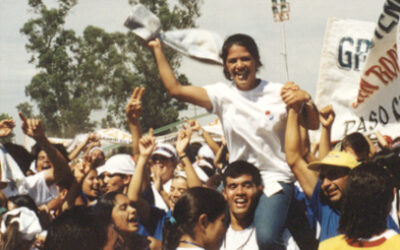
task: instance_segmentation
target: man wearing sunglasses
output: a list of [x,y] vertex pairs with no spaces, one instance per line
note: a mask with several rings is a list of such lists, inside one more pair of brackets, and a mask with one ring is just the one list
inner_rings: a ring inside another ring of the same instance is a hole
[[[308,164],[301,153],[299,125],[298,118],[299,107],[289,107],[285,141],[286,159],[309,201],[310,206],[316,219],[320,224],[321,228],[320,237],[320,241],[339,235],[337,231],[341,212],[341,206],[343,199],[343,192],[347,185],[348,174],[353,169],[360,164],[353,155],[347,152],[332,151],[320,161],[315,161]],[[389,228],[398,231],[398,227],[392,218],[389,216],[387,222]]]

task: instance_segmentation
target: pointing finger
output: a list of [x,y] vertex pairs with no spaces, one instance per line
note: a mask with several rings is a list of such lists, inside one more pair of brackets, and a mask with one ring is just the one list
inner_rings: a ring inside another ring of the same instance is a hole
[[23,122],[26,122],[26,118],[24,116],[21,112],[18,112],[19,116]]
[[150,136],[154,136],[154,132],[153,128],[150,128],[149,130],[149,134]]

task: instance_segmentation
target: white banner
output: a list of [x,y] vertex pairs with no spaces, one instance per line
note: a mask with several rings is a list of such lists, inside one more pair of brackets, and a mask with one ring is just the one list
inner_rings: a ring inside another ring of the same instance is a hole
[[356,98],[352,98],[352,106],[353,110],[358,117],[358,126],[365,127],[365,130],[380,130],[389,135],[398,136],[400,133],[398,124],[400,120],[400,80],[398,76],[399,71],[397,43],[398,39],[398,25],[400,10],[400,0],[387,0],[384,5],[382,14],[380,16],[373,35],[372,41],[373,47],[372,47],[360,79]]
[[[335,120],[332,130],[332,140],[336,140],[340,139],[346,134],[359,130],[361,125],[359,119],[351,107],[351,101],[355,99],[357,94],[359,80],[371,46],[371,39],[375,25],[374,23],[353,20],[333,18],[329,18],[328,21],[321,58],[319,78],[317,87],[316,100],[316,104],[320,109],[329,104],[332,104],[336,114]],[[313,141],[318,140],[314,134]]]

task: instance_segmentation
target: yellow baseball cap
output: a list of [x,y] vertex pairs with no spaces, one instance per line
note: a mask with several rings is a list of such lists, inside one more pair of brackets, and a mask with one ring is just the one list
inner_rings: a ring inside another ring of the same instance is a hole
[[327,156],[325,156],[322,160],[318,161],[314,161],[310,163],[307,167],[312,170],[318,171],[321,167],[322,166],[346,167],[352,169],[358,166],[360,164],[352,154],[345,152],[337,151],[333,151],[329,152]]

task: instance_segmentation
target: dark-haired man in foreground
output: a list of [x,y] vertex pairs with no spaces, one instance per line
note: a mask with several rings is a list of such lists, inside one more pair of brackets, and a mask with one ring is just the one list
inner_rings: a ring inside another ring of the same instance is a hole
[[[223,194],[229,205],[230,224],[227,231],[222,245],[220,249],[235,249],[250,250],[259,249],[257,243],[254,222],[254,215],[258,200],[263,191],[263,187],[260,172],[256,167],[249,163],[244,161],[236,161],[229,164],[223,175]],[[285,230],[281,244],[281,249],[286,249],[285,245],[287,245],[290,235],[287,229]],[[298,249],[297,245],[293,242],[295,249]]]

